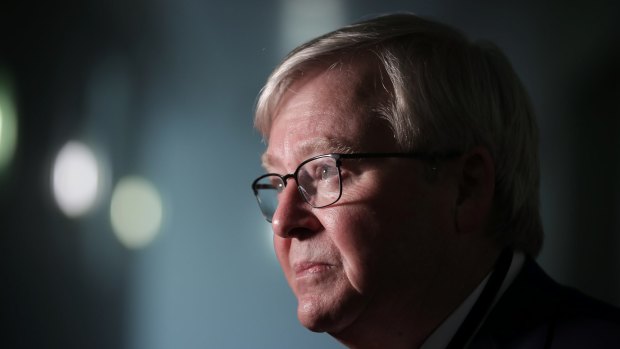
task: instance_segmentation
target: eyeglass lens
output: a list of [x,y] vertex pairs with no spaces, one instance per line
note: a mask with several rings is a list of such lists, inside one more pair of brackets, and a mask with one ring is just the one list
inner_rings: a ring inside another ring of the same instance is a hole
[[[341,192],[340,175],[336,159],[328,156],[315,159],[302,164],[296,171],[297,186],[305,201],[312,206],[317,208],[326,206],[334,203],[339,199]],[[283,191],[285,185],[281,176],[274,175],[269,175],[261,178],[255,183],[254,187],[260,208],[266,219],[270,222],[278,206],[278,194]]]

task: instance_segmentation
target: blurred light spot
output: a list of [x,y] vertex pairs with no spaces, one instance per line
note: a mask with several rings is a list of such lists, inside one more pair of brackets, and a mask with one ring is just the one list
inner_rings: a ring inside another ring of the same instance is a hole
[[281,22],[281,54],[283,55],[301,43],[323,34],[329,31],[334,30],[343,25],[345,20],[345,0],[315,0],[311,1],[303,0],[281,0],[280,3],[282,9]]
[[58,204],[62,211],[69,217],[77,217],[87,212],[94,204],[97,198],[100,179],[99,173],[100,170],[94,154],[90,148],[80,142],[70,141],[60,151],[54,163],[52,178],[53,193]]
[[139,177],[126,177],[118,183],[113,192],[111,202],[111,222],[115,233],[121,242],[128,248],[140,248],[151,242],[158,232],[161,225],[163,213],[162,202],[159,194],[156,188],[147,180]]
[[8,166],[13,156],[17,139],[17,118],[14,105],[10,82],[6,74],[5,74],[0,71],[0,174]]

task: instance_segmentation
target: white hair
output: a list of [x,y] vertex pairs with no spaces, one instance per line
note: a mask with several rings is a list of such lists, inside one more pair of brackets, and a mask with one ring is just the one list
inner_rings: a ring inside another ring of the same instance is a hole
[[384,104],[377,106],[375,113],[388,122],[402,151],[424,150],[429,151],[457,150],[466,151],[475,146],[484,146],[491,152],[495,166],[494,225],[490,233],[499,244],[521,250],[536,256],[542,247],[543,233],[539,210],[539,183],[538,132],[535,117],[526,92],[507,59],[496,46],[487,42],[471,43],[462,34],[451,27],[410,14],[394,14],[379,17],[350,25],[312,40],[294,49],[272,73],[257,100],[255,126],[267,140],[278,103],[289,86],[306,72],[319,66],[330,67],[346,58],[353,59],[362,55],[376,57],[388,97]]

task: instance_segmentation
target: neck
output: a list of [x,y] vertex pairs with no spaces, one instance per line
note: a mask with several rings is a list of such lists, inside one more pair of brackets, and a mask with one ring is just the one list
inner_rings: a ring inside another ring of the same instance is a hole
[[409,280],[403,280],[398,289],[380,291],[361,315],[347,327],[337,333],[329,333],[335,338],[349,348],[354,349],[392,348],[419,348],[433,331],[453,312],[478,285],[491,270],[500,252],[498,248],[488,247],[480,249],[458,249],[459,254],[444,254],[441,261],[425,282],[425,287],[420,287],[421,282],[413,283]]

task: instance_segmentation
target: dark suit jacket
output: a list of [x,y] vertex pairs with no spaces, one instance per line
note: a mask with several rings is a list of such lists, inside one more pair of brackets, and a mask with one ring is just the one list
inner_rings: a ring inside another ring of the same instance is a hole
[[531,259],[527,258],[520,273],[495,306],[470,344],[469,348],[615,348],[620,348],[620,310],[611,306],[588,297],[574,289],[562,286],[554,281]]

